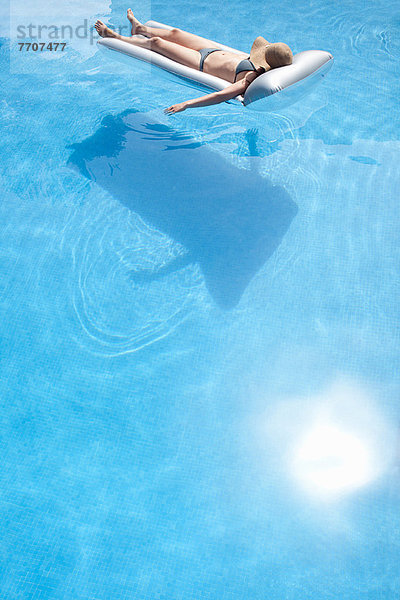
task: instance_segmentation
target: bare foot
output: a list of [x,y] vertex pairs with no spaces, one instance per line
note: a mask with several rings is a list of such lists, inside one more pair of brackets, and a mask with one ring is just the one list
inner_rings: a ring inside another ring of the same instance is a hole
[[131,33],[131,35],[140,34],[143,27],[143,26],[136,18],[133,13],[132,9],[129,8],[127,12],[127,17],[132,26]]
[[98,20],[95,24],[94,26],[98,34],[102,37],[107,38],[105,37],[110,37],[114,38],[118,35],[112,30],[105,25],[102,21]]

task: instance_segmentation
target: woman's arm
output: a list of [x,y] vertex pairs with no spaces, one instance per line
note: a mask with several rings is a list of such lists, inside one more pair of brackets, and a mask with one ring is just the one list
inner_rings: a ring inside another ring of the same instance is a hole
[[186,110],[188,108],[207,106],[218,104],[229,100],[235,98],[235,97],[244,93],[249,84],[246,77],[220,91],[216,92],[195,99],[189,100],[172,106],[163,111],[167,114],[172,114]]

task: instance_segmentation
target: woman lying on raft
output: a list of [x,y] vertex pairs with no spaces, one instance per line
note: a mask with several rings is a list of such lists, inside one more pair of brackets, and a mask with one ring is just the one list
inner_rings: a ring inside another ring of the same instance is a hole
[[[98,20],[95,25],[96,30],[100,36],[115,38],[156,52],[183,65],[215,76],[231,82],[231,85],[220,91],[211,93],[196,99],[190,100],[174,105],[164,110],[168,114],[181,112],[189,108],[207,106],[224,102],[244,94],[248,86],[261,74],[274,68],[291,64],[293,57],[292,52],[286,43],[269,43],[261,36],[257,37],[252,46],[249,57],[244,52],[242,56],[212,46],[213,42],[209,40],[176,28],[171,30],[149,27],[142,24],[134,17],[132,10],[128,8],[127,17],[132,26],[131,33],[132,37],[123,36],[108,28],[103,22]],[[134,37],[139,34],[147,39]]]

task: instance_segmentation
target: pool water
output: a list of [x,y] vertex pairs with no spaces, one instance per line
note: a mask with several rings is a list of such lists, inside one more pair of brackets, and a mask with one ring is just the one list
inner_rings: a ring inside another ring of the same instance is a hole
[[400,12],[395,2],[287,2],[268,8],[261,1],[199,4],[182,2],[132,7],[143,21],[151,17],[245,50],[259,33],[273,41],[285,40],[295,52],[316,48],[331,51],[336,65],[311,95],[279,114],[256,114],[232,103],[165,116],[163,108],[200,92],[145,65],[118,62],[84,38],[68,41],[65,52],[19,52],[15,27],[39,15],[43,23],[105,20],[115,26],[125,24],[126,4],[59,2],[51,9],[38,2],[28,9],[12,0],[10,14],[2,14],[0,54],[1,195],[0,254],[1,357],[0,596],[5,599],[104,600],[152,599],[175,600],[397,600],[400,592],[399,559],[399,259],[398,160],[400,128],[397,118],[400,68]]

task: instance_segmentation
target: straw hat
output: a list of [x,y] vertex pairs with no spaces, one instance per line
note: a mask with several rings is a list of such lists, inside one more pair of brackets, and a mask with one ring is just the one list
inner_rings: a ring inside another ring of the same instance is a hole
[[250,59],[255,67],[262,67],[268,70],[275,67],[284,66],[292,63],[293,56],[292,52],[287,44],[281,42],[277,43],[269,43],[263,36],[258,36],[254,41],[250,53]]

